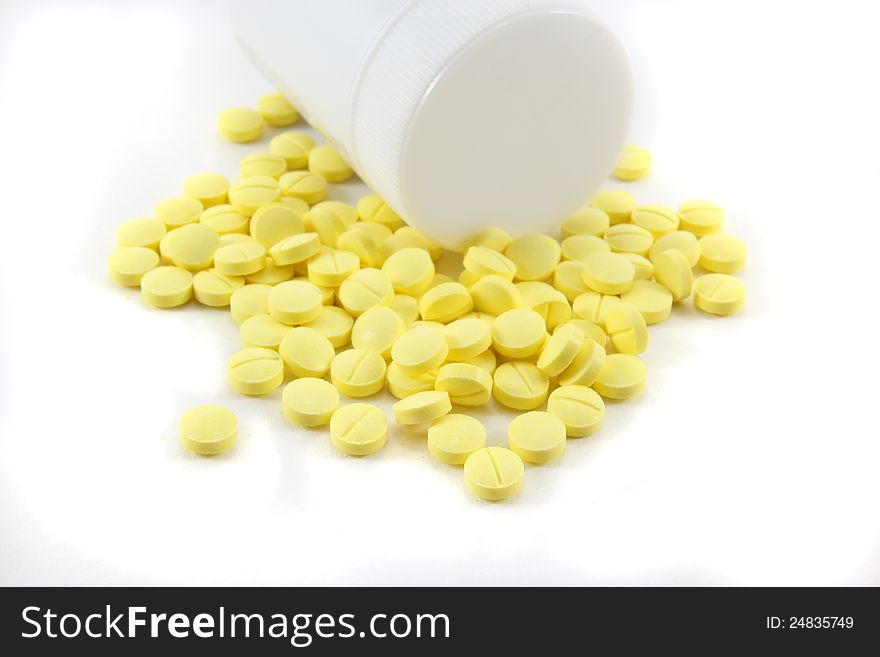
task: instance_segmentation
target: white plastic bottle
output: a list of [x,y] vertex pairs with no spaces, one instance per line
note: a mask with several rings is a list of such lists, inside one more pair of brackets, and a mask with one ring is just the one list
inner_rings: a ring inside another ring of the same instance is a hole
[[616,37],[579,0],[241,0],[235,19],[241,44],[258,67],[300,110],[305,118],[340,150],[363,180],[407,221],[443,245],[454,249],[483,226],[501,226],[513,234],[553,231],[592,194],[607,177],[624,143],[632,105],[632,83],[627,55]]

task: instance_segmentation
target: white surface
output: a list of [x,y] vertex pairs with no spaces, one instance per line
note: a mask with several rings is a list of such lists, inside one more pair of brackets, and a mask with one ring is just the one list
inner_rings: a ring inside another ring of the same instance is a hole
[[[685,306],[651,333],[648,389],[637,402],[611,406],[600,435],[569,443],[565,457],[547,467],[530,467],[519,499],[499,506],[475,502],[465,493],[460,471],[432,461],[420,439],[394,433],[383,453],[360,461],[333,452],[326,434],[299,432],[282,421],[278,395],[248,400],[231,394],[224,381],[224,363],[238,342],[230,317],[193,305],[176,312],[155,311],[105,279],[104,264],[118,221],[146,213],[193,171],[216,169],[232,174],[238,158],[256,148],[222,143],[213,130],[217,113],[227,105],[252,103],[267,87],[238,52],[217,3],[140,2],[4,3],[0,6],[0,169],[4,239],[0,282],[0,582],[7,584],[233,583],[238,584],[614,583],[625,584],[880,584],[880,535],[876,377],[878,373],[876,255],[880,231],[876,12],[870,3],[715,2],[629,2],[619,17],[645,61],[642,82],[655,103],[632,135],[656,154],[656,174],[633,188],[643,201],[675,202],[694,195],[715,199],[729,210],[728,228],[750,245],[748,309],[733,319],[711,319]],[[175,437],[175,421],[188,405],[225,402],[239,414],[242,443],[226,458],[203,460],[184,455]],[[506,412],[490,422],[491,443],[502,443]],[[354,183],[333,195],[355,198]]]

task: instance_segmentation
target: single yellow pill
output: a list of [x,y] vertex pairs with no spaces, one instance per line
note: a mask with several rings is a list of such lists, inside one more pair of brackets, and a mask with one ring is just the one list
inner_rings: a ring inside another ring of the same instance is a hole
[[330,431],[332,444],[343,453],[354,456],[364,456],[377,452],[385,445],[387,438],[387,420],[383,412],[377,407],[364,403],[353,403],[339,407],[333,414],[330,420]]
[[598,208],[592,207],[587,207],[577,211],[562,224],[561,231],[563,238],[568,238],[577,235],[588,235],[602,237],[610,225],[610,220],[608,214],[604,211]]
[[590,338],[586,338],[581,344],[578,353],[570,365],[559,374],[559,385],[580,385],[589,386],[596,380],[602,368],[606,356],[606,352],[603,345]]
[[108,267],[110,279],[122,286],[133,287],[139,286],[144,275],[159,266],[160,260],[156,251],[145,247],[125,247],[115,250],[108,258]]
[[558,242],[549,236],[541,234],[529,234],[514,239],[506,250],[505,254],[516,266],[516,279],[523,281],[542,281],[552,276],[554,270],[561,258],[561,248]]
[[686,255],[691,266],[694,267],[698,264],[701,252],[700,244],[697,238],[693,233],[686,231],[674,231],[658,238],[650,250],[650,257],[653,259],[657,253],[671,249],[677,249]]
[[219,234],[211,227],[200,223],[188,224],[169,232],[165,237],[160,245],[160,250],[163,256],[167,258],[175,265],[193,272],[203,270],[211,267],[213,263],[213,256],[219,245]]
[[395,294],[391,307],[403,320],[406,325],[409,326],[418,319],[419,315],[418,301],[414,297],[401,294]]
[[577,318],[589,320],[604,330],[607,314],[610,309],[621,303],[621,299],[617,296],[605,295],[593,291],[589,291],[576,298],[573,304],[573,315]]
[[323,303],[322,295],[315,285],[307,281],[298,281],[294,280],[280,283],[271,290],[268,297],[268,304],[269,314],[274,320],[288,325],[303,324],[313,321],[321,315]]
[[243,215],[236,210],[230,204],[219,204],[208,208],[200,215],[199,220],[200,223],[207,225],[216,230],[219,235],[247,233],[250,219]]
[[277,351],[283,339],[292,327],[272,319],[269,315],[255,315],[244,320],[240,326],[240,340],[242,348],[249,348],[256,347],[270,349]]
[[394,292],[390,279],[382,270],[374,268],[365,268],[354,272],[343,281],[339,289],[338,296],[341,305],[354,317],[358,317],[371,308],[378,306],[390,306],[393,300]]
[[218,121],[219,132],[223,138],[229,141],[239,143],[251,142],[259,138],[262,133],[263,121],[258,111],[251,108],[236,107],[224,110],[220,115]]
[[550,377],[557,376],[570,366],[579,352],[585,338],[581,330],[575,324],[567,323],[561,325],[544,344],[536,364],[539,369]]
[[646,229],[631,223],[621,223],[611,226],[606,232],[604,238],[610,246],[613,252],[625,254],[629,253],[644,256],[648,254],[653,244],[653,235]]
[[480,277],[465,268],[459,275],[458,282],[465,286],[465,287],[469,288],[478,281],[479,281]]
[[324,305],[318,318],[303,325],[318,331],[328,339],[335,348],[341,347],[349,342],[354,321],[350,314],[343,309],[331,306]]
[[324,205],[323,203],[315,206],[303,217],[307,230],[318,233],[323,243],[330,247],[337,248],[339,237],[354,223],[347,221],[345,214],[337,212],[338,206]]
[[583,280],[583,272],[584,266],[583,262],[577,261],[564,261],[559,264],[554,272],[553,281],[553,287],[562,292],[568,301],[572,302],[581,294],[589,290]]
[[257,105],[259,113],[266,124],[274,126],[287,126],[296,123],[299,119],[299,114],[295,107],[280,93],[276,92],[265,94],[258,99]]
[[496,275],[511,281],[516,274],[516,266],[514,262],[497,251],[483,246],[472,246],[466,252],[463,259],[464,268],[478,278],[490,275]]
[[448,352],[448,347],[443,330],[430,325],[424,325],[408,329],[394,344],[391,351],[391,358],[398,366],[403,373],[413,375],[423,374],[438,369],[446,359]]
[[633,211],[631,217],[632,223],[650,232],[655,240],[661,237],[677,230],[679,226],[679,217],[675,210],[666,206],[658,204],[649,204],[636,207]]
[[621,296],[623,301],[632,305],[640,312],[646,323],[650,325],[660,323],[669,317],[673,302],[673,297],[669,290],[662,285],[653,281],[634,281],[633,287]]
[[328,182],[342,182],[348,179],[353,173],[352,169],[338,151],[332,146],[325,144],[312,149],[309,155],[308,167],[311,172],[323,176]]
[[627,354],[611,354],[606,357],[598,377],[592,385],[593,389],[607,399],[624,400],[637,396],[644,389],[646,382],[646,369],[644,363],[635,356]]
[[140,280],[142,296],[147,303],[158,308],[171,308],[185,304],[192,296],[192,284],[193,276],[189,271],[175,266],[161,266],[152,269],[144,274]]
[[412,247],[417,248],[421,248],[429,252],[432,261],[436,262],[441,257],[443,252],[442,248],[430,240],[420,232],[409,226],[403,226],[396,230],[392,236],[383,245],[383,250],[386,257],[402,249]]
[[248,284],[264,284],[273,286],[292,279],[294,275],[294,267],[291,265],[283,266],[276,264],[272,258],[267,256],[265,259],[265,263],[262,269],[245,277]]
[[[333,288],[329,288],[315,285],[315,287],[319,290],[322,296],[322,303],[323,307],[334,306],[336,301],[336,296],[337,290]],[[298,276],[292,279],[298,281],[307,282],[313,285],[307,276]]]
[[387,361],[390,357],[391,349],[394,343],[405,331],[405,323],[393,309],[385,306],[375,306],[362,313],[354,322],[351,332],[351,338],[352,346],[356,348],[370,350],[380,354]]
[[485,247],[503,253],[511,243],[512,239],[508,233],[499,227],[487,227],[476,234],[466,241],[463,247],[463,252],[467,252],[470,247],[477,246]]
[[469,456],[476,451],[484,447],[486,442],[486,431],[481,422],[470,416],[459,414],[448,414],[433,422],[427,432],[427,444],[429,452],[439,461],[452,465],[463,465]]
[[[375,268],[383,266],[384,261],[384,255],[380,247],[385,239],[369,230],[362,229],[366,222],[357,222],[338,235],[336,244],[337,248],[350,251],[358,255],[362,266]],[[379,228],[385,228],[377,224],[372,224]]]
[[637,145],[628,144],[624,148],[612,172],[612,176],[620,180],[629,181],[635,181],[644,178],[650,171],[652,158],[650,152],[646,148]]
[[467,288],[462,284],[455,282],[439,284],[425,292],[419,299],[420,314],[423,319],[443,323],[447,323],[471,311],[473,307],[473,301]]
[[287,168],[291,170],[299,169],[303,169],[307,167],[310,153],[314,146],[314,141],[311,136],[304,132],[296,131],[288,131],[274,137],[270,142],[270,152],[285,158],[287,164]]
[[563,260],[572,261],[584,261],[586,257],[594,253],[606,253],[611,251],[611,247],[605,240],[600,237],[591,235],[574,235],[563,240],[561,247],[562,256]]
[[621,255],[616,253],[596,253],[587,257],[584,262],[584,268],[582,274],[585,284],[592,290],[608,295],[615,295],[623,293],[632,286],[635,275],[635,270],[631,262]]
[[268,315],[268,295],[272,288],[268,285],[260,284],[246,284],[245,286],[232,292],[230,299],[230,307],[231,315],[235,322],[239,324],[252,317],[259,315]]
[[291,265],[308,260],[321,252],[323,246],[317,233],[309,232],[291,235],[276,242],[270,249],[270,253],[275,263],[282,266]]
[[392,362],[388,365],[386,374],[389,392],[396,398],[401,399],[414,394],[434,389],[436,376],[436,372],[428,372],[421,374],[413,375],[404,373],[396,363]]
[[630,303],[624,302],[609,312],[606,321],[606,328],[609,338],[618,353],[636,355],[646,351],[648,344],[648,332],[645,320],[638,309]]
[[631,214],[637,204],[635,197],[624,190],[618,189],[605,189],[599,191],[590,201],[590,206],[597,209],[601,210],[607,214],[612,225],[630,221]]
[[693,287],[693,271],[687,258],[681,251],[670,249],[656,254],[653,260],[656,281],[663,285],[670,291],[675,302],[681,301],[691,295]]
[[546,401],[549,388],[549,378],[531,362],[506,362],[496,368],[493,378],[493,394],[500,403],[515,410],[531,410],[540,406]]
[[464,466],[464,471],[466,487],[473,495],[488,501],[499,501],[507,499],[514,495],[521,489],[524,472],[524,466],[521,457],[508,449],[496,446],[480,448],[467,457]]
[[518,416],[512,420],[508,428],[508,445],[509,449],[520,456],[524,461],[535,464],[542,464],[547,463],[561,456],[565,449],[566,443],[566,428],[563,422],[556,416],[544,411],[531,411]]
[[587,319],[574,318],[568,322],[557,327],[554,331],[554,333],[560,330],[565,326],[569,324],[573,325],[580,329],[585,338],[591,338],[599,344],[604,347],[607,341],[607,337],[603,329]]
[[254,176],[272,177],[277,179],[287,171],[287,161],[283,156],[269,152],[264,152],[251,154],[247,156],[240,161],[239,168],[239,174],[242,179]]
[[680,205],[678,209],[681,229],[693,233],[699,238],[709,234],[721,232],[724,226],[725,213],[722,208],[711,202],[704,200],[691,200]]
[[335,355],[335,350],[329,339],[316,330],[302,326],[290,329],[281,342],[278,351],[289,371],[296,377],[324,377],[328,372]]
[[605,405],[600,395],[590,388],[582,385],[570,385],[559,387],[550,394],[547,404],[547,412],[559,418],[565,426],[567,437],[572,438],[581,438],[592,434],[600,427],[604,414]]
[[142,247],[157,250],[160,242],[167,232],[165,225],[159,220],[147,218],[136,218],[123,222],[116,231],[116,242],[119,247]]
[[340,392],[350,397],[365,397],[376,393],[384,387],[387,366],[380,354],[370,350],[353,348],[339,353],[334,357],[330,368],[331,380]]
[[537,313],[528,309],[513,309],[503,313],[494,320],[492,327],[492,339],[495,350],[500,354],[512,358],[524,358],[537,352],[541,347],[545,339],[546,329],[544,319]]
[[697,280],[694,287],[695,303],[696,307],[708,313],[722,316],[736,313],[744,306],[746,293],[744,284],[738,279],[730,275],[719,273],[703,275]]
[[473,364],[460,362],[462,363],[447,363],[438,370],[434,384],[434,390],[446,392],[453,404],[467,406],[481,406],[487,404],[491,397],[493,384],[492,375],[485,369]]
[[242,394],[253,396],[259,396],[271,393],[283,383],[284,363],[277,352],[268,348],[252,348],[244,349],[233,355],[229,361],[227,369],[229,385],[236,391]]
[[397,423],[403,425],[416,425],[434,421],[450,412],[451,404],[448,394],[444,391],[431,390],[414,394],[400,400],[392,406]]
[[327,183],[326,179],[319,175],[303,170],[297,170],[285,173],[281,176],[279,182],[282,194],[287,197],[298,198],[311,205],[322,201],[326,197]]
[[265,267],[266,255],[266,249],[259,243],[242,242],[219,247],[214,253],[214,267],[218,273],[229,276],[246,276],[260,271]]
[[282,392],[282,411],[286,418],[297,425],[311,428],[328,424],[339,403],[339,393],[333,385],[324,379],[308,377],[293,380],[285,386]]
[[235,290],[242,288],[245,284],[244,278],[236,276],[227,276],[214,269],[197,272],[193,278],[193,293],[196,300],[203,305],[211,307],[225,307],[230,305],[231,296]]
[[497,316],[506,311],[523,307],[523,301],[521,292],[513,282],[499,276],[485,276],[468,289],[473,301],[473,308],[477,311]]
[[738,272],[745,266],[746,260],[747,247],[743,241],[731,235],[720,233],[703,236],[699,241],[700,251],[699,266],[711,272],[731,274]]
[[400,294],[417,296],[424,292],[428,287],[435,273],[435,266],[426,250],[416,248],[405,248],[392,254],[387,258],[382,266],[382,270],[387,274],[396,293]]
[[212,172],[205,172],[192,175],[184,181],[183,190],[184,195],[194,198],[200,202],[204,208],[227,203],[227,195],[230,187],[229,180],[223,174]]
[[155,218],[164,225],[169,230],[188,224],[197,222],[204,209],[201,203],[197,200],[188,196],[181,195],[172,197],[165,199],[158,204],[155,209]]
[[357,210],[359,218],[365,222],[375,222],[385,226],[394,232],[403,225],[403,221],[395,211],[389,206],[379,196],[373,195],[369,195],[360,199],[357,205]]
[[494,353],[490,350],[487,350],[464,362],[464,363],[474,365],[486,371],[491,375],[495,372],[497,365],[497,359]]
[[181,442],[186,449],[198,455],[216,455],[226,452],[235,445],[237,438],[237,420],[235,414],[227,408],[215,405],[201,405],[189,409],[184,413],[179,422],[179,434]]
[[348,251],[333,249],[329,249],[310,259],[307,266],[309,280],[320,286],[334,288],[338,287],[352,274],[359,269],[360,261],[357,255]]
[[540,315],[544,321],[547,329],[551,330],[558,325],[571,319],[572,312],[571,307],[563,293],[546,283],[537,281],[527,281],[516,284],[522,295],[522,307],[532,310]]
[[461,318],[452,322],[445,327],[445,331],[448,348],[447,359],[451,361],[464,361],[476,356],[489,348],[492,343],[492,339],[490,327],[485,321],[475,318]]
[[653,278],[654,272],[653,263],[645,257],[637,254],[629,253],[621,253],[625,257],[633,264],[635,272],[635,281],[645,280],[649,280]]
[[278,203],[273,203],[260,207],[253,215],[250,225],[250,232],[256,241],[264,246],[267,251],[280,241],[290,236],[304,233],[304,220],[293,210]]
[[284,196],[282,195],[277,202],[284,206],[296,211],[300,216],[304,216],[309,211],[310,207],[308,203],[301,199],[289,196]]
[[229,202],[237,211],[246,216],[250,217],[262,206],[277,201],[281,195],[279,184],[276,179],[265,176],[251,176],[238,182],[230,188],[228,195]]

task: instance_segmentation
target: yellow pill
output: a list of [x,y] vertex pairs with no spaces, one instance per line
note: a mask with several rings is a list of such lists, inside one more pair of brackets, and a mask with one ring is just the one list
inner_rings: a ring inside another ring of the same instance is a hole
[[544,344],[536,364],[539,369],[550,377],[557,376],[570,366],[579,352],[585,338],[581,330],[575,324],[567,323],[561,325]]
[[606,253],[611,251],[611,247],[605,240],[600,237],[591,235],[574,235],[563,240],[561,247],[562,256],[563,260],[574,261],[584,261],[586,257],[594,253]]
[[563,238],[568,238],[577,235],[588,235],[602,237],[611,223],[608,214],[599,208],[587,207],[577,211],[562,224],[561,231]]
[[118,247],[142,247],[157,250],[160,242],[167,232],[165,225],[159,220],[147,218],[136,218],[123,222],[116,231],[116,239]]
[[299,169],[304,169],[308,165],[309,155],[314,146],[314,141],[311,136],[304,132],[294,131],[288,131],[274,137],[270,142],[270,152],[285,158],[288,169],[292,170]]
[[568,301],[572,302],[581,294],[589,290],[583,280],[583,274],[584,264],[579,261],[564,261],[559,264],[554,272],[553,281],[553,287],[562,292]]
[[493,384],[492,375],[485,369],[473,364],[460,362],[462,363],[449,363],[443,366],[438,370],[434,385],[434,389],[448,394],[452,403],[465,406],[481,406],[487,404],[491,397]]
[[498,227],[487,227],[470,238],[463,246],[463,252],[467,252],[470,247],[479,246],[495,250],[500,253],[504,252],[510,244],[512,240],[511,236],[505,231]]
[[715,273],[702,276],[696,281],[694,288],[695,302],[696,307],[708,313],[718,315],[729,315],[737,312],[744,306],[746,293],[744,284],[738,279],[727,274]]
[[268,295],[272,288],[268,285],[260,284],[246,284],[245,286],[232,292],[230,299],[230,307],[231,315],[235,322],[239,324],[252,317],[259,315],[268,315]]
[[299,114],[295,107],[281,94],[277,92],[273,92],[264,95],[259,98],[257,104],[259,113],[266,124],[274,126],[287,126],[296,123],[299,119]]
[[617,307],[608,312],[606,327],[609,338],[618,353],[636,355],[646,351],[648,344],[648,332],[645,320],[637,308],[630,303],[624,302]]
[[572,310],[564,294],[546,283],[534,281],[516,283],[522,295],[522,307],[538,313],[543,319],[547,328],[551,330],[558,325],[567,321],[571,318]]
[[206,209],[199,217],[199,222],[208,226],[216,230],[219,235],[247,233],[250,219],[237,211],[231,205],[225,204],[219,204]]
[[108,258],[108,267],[110,279],[120,285],[131,287],[139,286],[144,275],[158,266],[160,262],[159,256],[154,250],[144,247],[123,247],[113,252]]
[[287,197],[298,198],[311,205],[323,201],[326,195],[327,181],[322,176],[303,170],[285,172],[280,178],[279,182],[282,194]]
[[747,248],[743,241],[731,235],[720,233],[703,236],[699,241],[700,251],[699,266],[711,272],[731,274],[735,273],[745,267]]
[[399,215],[379,197],[375,195],[369,195],[360,199],[357,205],[357,210],[359,218],[365,222],[374,222],[385,226],[393,231],[401,227],[403,222]]
[[313,321],[321,315],[323,303],[322,295],[315,285],[307,281],[294,281],[279,283],[269,292],[268,301],[269,315],[276,321],[288,325],[303,324]]
[[235,290],[242,288],[245,284],[244,278],[236,276],[227,276],[214,269],[199,272],[193,276],[193,293],[196,300],[203,305],[211,307],[225,307],[230,305],[231,296]]
[[392,407],[397,424],[413,426],[434,421],[450,412],[451,404],[448,394],[444,391],[431,390],[408,396],[395,403]]
[[336,355],[331,364],[330,371],[332,384],[341,392],[350,397],[364,397],[372,395],[381,390],[385,383],[386,369],[386,364],[381,355],[373,351],[353,348]]
[[464,269],[459,275],[458,282],[465,286],[465,287],[469,288],[478,281],[479,281],[480,277],[466,269]]
[[516,266],[514,262],[497,251],[483,246],[473,246],[466,251],[463,261],[463,265],[466,270],[478,278],[490,275],[496,275],[512,281],[516,273]]
[[221,136],[228,141],[239,143],[251,142],[259,138],[262,134],[263,120],[258,111],[250,108],[238,107],[224,110],[219,117],[218,126]]
[[390,255],[382,265],[382,269],[390,279],[395,292],[400,294],[417,296],[424,292],[428,287],[435,273],[435,267],[427,251],[417,248],[405,248]]
[[367,310],[355,320],[351,332],[351,338],[352,346],[356,348],[370,350],[380,354],[386,360],[390,358],[391,348],[394,343],[405,331],[405,323],[393,309],[383,306],[375,306]]
[[699,263],[701,250],[699,242],[697,238],[693,233],[685,231],[675,231],[658,238],[650,250],[650,256],[653,260],[657,253],[671,249],[675,249],[680,251],[685,254],[692,268]]
[[[315,287],[319,290],[322,296],[322,305],[325,307],[330,306],[334,306],[336,302],[337,290],[333,288],[329,288],[315,285]],[[313,285],[307,276],[296,276],[293,280],[298,281],[307,282]]]
[[353,403],[342,406],[333,413],[330,422],[331,443],[343,453],[354,456],[363,456],[377,452],[385,445],[387,438],[387,420],[383,412],[376,407],[365,403]]
[[393,300],[394,292],[390,279],[382,270],[373,268],[365,268],[354,272],[343,281],[339,289],[338,296],[340,303],[352,316],[358,317],[369,309],[378,306],[390,306]]
[[418,301],[414,297],[400,294],[395,294],[391,307],[403,320],[406,325],[409,326],[418,319],[419,315]]
[[505,254],[516,266],[516,279],[523,281],[542,281],[552,276],[554,270],[561,258],[561,249],[559,243],[551,237],[541,234],[531,234],[515,238],[508,247]]
[[624,148],[611,174],[619,180],[630,181],[635,181],[644,178],[650,171],[652,158],[650,152],[646,148],[637,145],[628,144]]
[[140,280],[142,296],[147,303],[158,308],[171,308],[185,304],[192,296],[192,274],[187,270],[174,266],[162,266],[151,269],[143,275]]
[[425,292],[419,299],[420,316],[426,320],[447,323],[471,311],[473,307],[473,301],[467,288],[458,282],[450,282],[438,285]]
[[711,202],[703,200],[691,200],[680,205],[678,209],[681,229],[693,233],[699,238],[709,234],[721,232],[724,226],[725,215],[723,209]]
[[493,377],[493,394],[500,403],[515,410],[531,410],[542,405],[547,398],[549,387],[549,378],[532,363],[526,362],[508,362],[498,366]]
[[248,284],[264,284],[274,286],[280,283],[291,280],[294,275],[294,267],[290,265],[284,266],[278,265],[272,258],[267,256],[265,259],[265,263],[262,269],[245,277]]
[[581,344],[579,351],[570,365],[560,373],[558,381],[560,385],[580,385],[589,386],[597,379],[606,359],[606,352],[604,347],[591,338],[586,338]]
[[250,226],[250,232],[256,241],[264,246],[267,251],[280,241],[291,236],[303,233],[304,227],[304,221],[294,210],[277,203],[272,203],[259,208],[253,215]]
[[229,384],[236,391],[242,394],[253,396],[259,396],[271,393],[281,385],[283,381],[284,364],[278,353],[271,348],[246,348],[232,356],[228,363],[227,371]]
[[650,232],[654,239],[657,239],[664,235],[671,233],[677,230],[679,226],[679,217],[674,209],[658,204],[650,204],[636,207],[633,211],[631,217],[632,223]]
[[507,499],[514,495],[521,489],[524,472],[523,460],[517,454],[506,448],[495,446],[480,448],[467,457],[464,466],[465,483],[468,489],[473,495],[488,501],[499,501]]
[[494,353],[490,350],[486,350],[480,354],[463,362],[467,364],[474,365],[486,371],[491,375],[495,372],[497,365],[497,359]]
[[662,285],[653,281],[636,281],[631,289],[621,296],[623,301],[632,305],[639,311],[647,324],[658,324],[670,316],[673,301],[673,297],[669,290]]
[[565,426],[567,437],[572,438],[580,438],[593,434],[600,426],[603,418],[605,405],[600,395],[590,388],[582,385],[570,385],[559,387],[550,394],[547,404],[547,412],[559,418]]
[[391,351],[391,357],[403,373],[413,375],[423,374],[438,369],[446,359],[448,352],[448,347],[443,330],[430,325],[423,325],[409,329],[394,344]]
[[391,254],[404,248],[412,247],[421,248],[427,250],[432,260],[435,262],[440,259],[443,253],[443,249],[420,232],[409,226],[403,226],[395,231],[391,238],[387,239],[383,247],[386,257]]
[[339,393],[333,385],[324,379],[308,377],[293,380],[285,386],[282,392],[282,411],[286,418],[297,425],[311,428],[328,424],[339,403]]
[[608,243],[614,253],[625,254],[629,253],[644,256],[648,254],[653,244],[653,236],[648,230],[634,224],[622,223],[611,226],[605,234],[604,238]]
[[308,203],[301,199],[289,196],[284,196],[282,195],[277,202],[284,206],[296,211],[300,216],[304,216],[309,211],[310,207]]
[[389,392],[399,399],[421,392],[429,391],[434,389],[436,376],[436,372],[430,372],[414,375],[404,373],[396,363],[393,362],[388,365],[386,374],[387,378]]
[[318,233],[309,232],[295,234],[284,238],[275,243],[270,249],[270,253],[275,263],[282,266],[303,262],[319,254],[323,248]]
[[603,329],[589,320],[577,318],[574,318],[568,322],[557,327],[553,333],[557,332],[569,324],[576,326],[581,331],[585,338],[591,338],[599,344],[604,347],[607,341],[607,337]]
[[630,221],[631,214],[637,204],[636,198],[624,190],[618,189],[605,189],[598,192],[590,201],[590,206],[597,209],[601,210],[607,214],[612,225]]
[[649,280],[653,278],[654,272],[653,263],[645,257],[643,256],[631,253],[622,253],[622,255],[633,264],[635,273],[635,281],[644,280]]
[[325,144],[312,149],[309,155],[308,167],[311,172],[323,176],[328,182],[341,182],[347,180],[353,173],[352,169],[338,151],[332,146]]
[[336,349],[348,343],[350,339],[354,321],[350,314],[343,309],[332,306],[324,305],[318,318],[303,325],[317,331],[326,337]]
[[566,428],[563,422],[556,416],[544,411],[531,411],[518,416],[512,420],[508,428],[508,445],[509,449],[520,456],[524,461],[536,464],[542,464],[547,463],[561,456],[565,449],[566,443]]
[[184,413],[179,422],[179,434],[182,445],[189,451],[199,455],[216,455],[226,452],[235,445],[237,438],[237,420],[235,414],[227,408],[214,405],[201,405],[189,409]]
[[458,414],[448,414],[433,422],[427,432],[427,444],[429,452],[439,461],[452,465],[463,465],[469,456],[476,451],[484,447],[486,442],[486,430],[478,420],[470,416]]
[[242,159],[239,165],[239,174],[242,179],[254,176],[259,176],[270,177],[278,179],[287,171],[287,161],[283,156],[271,152],[267,153],[256,153],[249,155]]
[[228,195],[229,202],[237,211],[246,216],[250,217],[262,206],[277,201],[280,196],[280,188],[277,179],[265,176],[251,176],[238,182],[230,188]]
[[290,326],[279,322],[273,319],[268,315],[255,315],[244,320],[240,326],[240,341],[243,348],[259,347],[277,351],[282,341],[291,328]]
[[544,319],[537,313],[528,309],[513,309],[500,314],[494,321],[492,327],[492,339],[495,350],[500,354],[512,358],[524,358],[537,352],[541,347],[545,339],[546,329]]
[[188,196],[175,196],[163,200],[155,207],[155,218],[164,225],[169,230],[198,221],[199,217],[204,209],[201,203],[197,200]]
[[589,320],[604,330],[607,312],[611,309],[622,302],[618,296],[604,295],[593,291],[589,291],[576,298],[573,304],[573,315],[577,318]]
[[211,172],[207,172],[192,175],[185,180],[183,187],[183,194],[199,201],[204,208],[226,203],[230,185],[228,179],[222,174]]
[[357,255],[349,251],[330,249],[310,259],[307,266],[309,280],[315,284],[320,286],[334,288],[341,286],[345,279],[359,269],[360,261]]
[[228,233],[220,235],[219,246],[225,246],[230,244],[249,243],[256,243],[256,242],[251,235],[242,233]]
[[635,275],[635,270],[631,262],[621,255],[616,253],[595,253],[586,258],[582,275],[587,287],[597,292],[608,295],[615,295],[623,293],[632,286]]
[[644,389],[646,381],[646,369],[644,363],[635,356],[627,354],[611,354],[606,357],[598,377],[592,385],[593,389],[607,399],[624,400],[637,396]]
[[506,311],[523,307],[523,301],[521,292],[513,282],[499,276],[487,276],[482,278],[469,288],[469,292],[472,298],[474,310],[497,316]]
[[317,232],[325,245],[335,248],[338,246],[338,239],[354,222],[348,220],[348,211],[340,212],[339,205],[326,205],[334,202],[324,202],[313,207],[303,218],[307,230]]
[[462,318],[452,322],[445,327],[445,331],[448,348],[447,359],[451,361],[464,361],[476,356],[489,348],[492,343],[490,327],[485,321],[475,318]]
[[[337,248],[350,251],[358,255],[363,267],[381,267],[384,262],[384,255],[380,248],[385,239],[369,230],[363,229],[365,222],[357,222],[338,235],[336,246]],[[384,228],[377,224],[373,224],[379,228]]]
[[214,267],[218,273],[229,276],[246,276],[258,272],[264,268],[266,259],[266,249],[258,243],[241,242],[220,247],[214,253]]
[[168,233],[160,245],[161,254],[168,259],[175,265],[193,272],[203,270],[211,267],[213,263],[213,256],[219,245],[219,235],[216,230],[206,225],[196,223],[182,226]]
[[693,288],[693,271],[687,258],[681,251],[670,249],[656,254],[653,260],[656,281],[666,287],[672,293],[673,301],[677,302],[690,296]]
[[311,328],[301,326],[292,329],[286,334],[281,343],[278,351],[289,371],[296,377],[324,377],[328,372],[335,355],[335,350],[329,339],[317,331]]

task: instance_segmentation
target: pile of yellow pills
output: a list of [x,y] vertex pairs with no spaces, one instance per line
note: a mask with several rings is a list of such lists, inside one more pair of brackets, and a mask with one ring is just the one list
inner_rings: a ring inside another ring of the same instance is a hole
[[267,348],[247,348],[235,354],[229,361],[227,367],[229,384],[233,389],[242,394],[257,396],[270,393],[279,387],[283,382],[284,366],[281,356],[275,351]]
[[463,465],[469,456],[485,446],[487,434],[485,429],[481,422],[473,417],[461,414],[449,414],[441,417],[432,423],[427,432],[427,444],[429,452],[439,461],[451,465]]
[[234,413],[228,409],[217,405],[202,405],[191,408],[184,413],[179,422],[179,435],[182,445],[192,453],[205,456],[221,454],[232,448],[236,444],[238,431],[237,419]]
[[316,427],[328,424],[339,403],[339,392],[332,384],[321,378],[304,377],[293,380],[284,387],[282,394],[282,407],[283,413],[291,422],[304,427]]
[[332,415],[330,422],[330,434],[332,444],[343,453],[355,456],[365,456],[379,451],[386,443],[388,430],[387,419],[380,409],[369,404],[363,403],[353,403],[339,407]]
[[464,464],[464,473],[466,486],[470,492],[479,498],[490,501],[498,501],[510,498],[521,489],[524,476],[524,464],[520,456],[508,449],[496,446],[490,446],[481,448],[470,454]]

